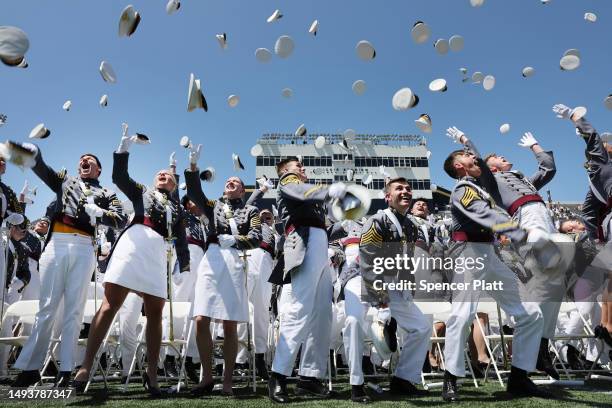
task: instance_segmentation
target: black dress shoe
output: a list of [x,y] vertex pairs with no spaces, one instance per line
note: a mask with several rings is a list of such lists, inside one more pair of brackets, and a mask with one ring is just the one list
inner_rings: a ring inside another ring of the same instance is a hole
[[419,389],[415,387],[416,386],[409,381],[393,376],[390,385],[390,391],[392,394],[408,396],[424,396],[429,394],[428,391]]
[[164,366],[165,372],[168,377],[174,378],[178,377],[178,372],[176,366],[176,361],[174,356],[166,356],[165,360],[164,361]]
[[457,377],[453,375],[449,372],[445,370],[444,377],[442,396],[443,400],[447,402],[454,402],[458,401],[458,390],[456,381]]
[[286,387],[286,377],[282,375],[272,372],[269,379],[268,384],[268,391],[269,397],[273,402],[282,403],[288,403],[289,399]]
[[515,397],[530,397],[549,398],[554,398],[551,393],[537,387],[529,378],[526,371],[513,366],[511,366],[511,370],[507,385],[507,392],[511,394]]
[[566,351],[567,358],[567,362],[571,369],[580,371],[585,369],[582,358],[579,351],[571,345],[567,345],[567,353]]
[[536,366],[537,370],[542,371],[554,379],[559,381],[560,377],[554,366],[550,355],[549,346],[549,340],[545,338],[541,338],[538,356]]
[[258,353],[256,354],[255,355],[255,359],[256,375],[260,377],[263,380],[267,381],[269,380],[269,376],[266,363],[265,361],[265,357],[263,353]]
[[612,347],[612,337],[611,335],[606,328],[600,325],[599,325],[594,328],[594,335],[598,338],[602,340],[610,347]]
[[330,392],[327,386],[325,386],[318,378],[310,377],[300,376],[295,388],[295,395],[313,395],[320,398],[330,398]]
[[195,397],[199,397],[207,395],[211,395],[214,388],[214,381],[211,382],[207,384],[199,384],[194,387],[190,389],[190,394]]
[[364,385],[360,385],[352,385],[351,388],[351,401],[364,404],[370,403],[371,401],[370,397],[366,393]]
[[57,375],[55,379],[54,386],[56,388],[66,388],[71,386],[71,372],[69,371],[60,371]]
[[31,386],[37,383],[41,380],[40,374],[38,370],[26,370],[19,373],[15,379],[11,386],[16,387],[23,388]]
[[200,382],[199,376],[197,373],[197,369],[199,368],[199,364],[194,363],[192,357],[187,357],[185,363],[185,371],[190,381],[196,384]]

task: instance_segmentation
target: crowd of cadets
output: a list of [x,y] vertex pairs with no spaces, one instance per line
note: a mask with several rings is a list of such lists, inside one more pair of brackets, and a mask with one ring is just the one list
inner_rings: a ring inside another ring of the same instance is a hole
[[[544,150],[530,132],[518,144],[533,151],[537,168],[530,177],[515,169],[506,157],[494,153],[482,158],[471,138],[454,126],[446,134],[462,147],[447,157],[443,170],[457,182],[450,199],[450,212],[431,215],[426,200],[413,197],[410,184],[403,178],[387,179],[384,192],[388,208],[358,220],[331,220],[328,209],[330,201],[343,201],[349,193],[343,182],[326,186],[309,184],[304,167],[297,157],[276,163],[279,178],[277,204],[272,210],[258,207],[262,195],[273,186],[267,179],[258,180],[259,187],[245,203],[244,182],[236,176],[226,179],[223,197],[213,201],[202,189],[199,166],[200,147],[189,149],[190,166],[185,172],[186,194],[180,198],[174,153],[167,168],[156,173],[152,188],[131,179],[128,168],[130,146],[143,140],[128,136],[126,124],[113,162],[112,181],[132,204],[133,212],[128,217],[114,192],[97,182],[103,166],[95,155],[87,152],[79,160],[77,177],[48,167],[36,145],[21,146],[34,157],[32,170],[56,195],[45,216],[30,223],[26,217],[27,187],[18,195],[1,181],[1,218],[7,227],[0,254],[5,303],[39,299],[39,310],[33,325],[4,321],[2,336],[14,330],[30,337],[18,353],[10,356],[8,345],[0,350],[0,373],[6,378],[9,366],[21,370],[11,385],[21,387],[38,384],[53,333],[61,335],[55,386],[73,386],[81,393],[94,373],[94,361],[103,338],[119,312],[122,382],[128,374],[135,347],[139,315],[146,314],[147,370],[141,375],[146,390],[156,397],[165,392],[157,383],[158,372],[176,376],[178,357],[170,350],[161,350],[162,333],[170,328],[162,313],[166,300],[192,302],[193,331],[184,368],[194,384],[189,392],[197,397],[214,393],[215,375],[222,375],[221,393],[233,396],[233,371],[249,365],[244,342],[253,344],[256,375],[268,382],[269,398],[278,403],[288,402],[287,377],[298,375],[295,395],[311,394],[326,399],[330,394],[326,380],[330,355],[335,363],[347,365],[353,402],[370,402],[364,376],[388,368],[391,352],[400,353],[390,381],[390,393],[413,397],[428,393],[419,386],[422,371],[442,369],[441,356],[429,337],[445,336],[442,398],[451,402],[460,398],[456,378],[466,376],[465,346],[469,342],[471,365],[475,376],[482,376],[494,356],[488,355],[483,334],[474,327],[498,318],[477,312],[479,299],[489,295],[508,315],[499,330],[513,335],[510,348],[511,366],[506,389],[514,396],[551,396],[528,378],[536,370],[559,380],[550,347],[561,349],[561,359],[573,369],[606,368],[612,343],[612,305],[610,275],[612,264],[612,146],[603,142],[589,122],[564,105],[554,105],[556,116],[572,120],[585,145],[588,192],[579,214],[546,205],[539,191],[556,175],[553,152]],[[375,259],[400,254],[425,258],[485,257],[485,268],[461,273],[423,263],[407,275],[395,269],[380,274],[374,270]],[[438,283],[467,283],[478,280],[503,282],[503,291],[401,291],[381,289],[377,279],[389,284],[405,279]],[[83,307],[92,279],[105,283],[100,308],[83,334]],[[435,321],[421,312],[416,301],[452,302],[447,321]],[[580,349],[576,341],[555,342],[555,334],[578,335],[584,330],[584,316],[597,336]],[[554,241],[561,260],[548,264],[542,248]],[[578,313],[558,316],[563,301],[576,302]],[[214,358],[214,338],[223,337],[223,364]],[[75,352],[79,334],[88,336],[86,354]],[[173,322],[175,337],[184,338],[184,322]],[[6,158],[0,158],[0,175],[6,171]]]

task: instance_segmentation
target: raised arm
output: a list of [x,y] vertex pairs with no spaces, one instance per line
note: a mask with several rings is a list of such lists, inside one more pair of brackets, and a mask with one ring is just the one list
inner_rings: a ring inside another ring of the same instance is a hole
[[129,154],[126,150],[125,152],[115,152],[113,156],[113,164],[112,181],[127,197],[130,201],[134,201],[139,197],[141,197],[146,188],[141,184],[133,180],[129,175],[128,166]]
[[519,146],[529,148],[534,154],[538,163],[538,170],[531,176],[528,179],[538,191],[539,190],[552,180],[552,179],[556,173],[556,167],[552,151],[544,151],[531,132],[526,132],[521,139]]
[[321,202],[325,201],[328,197],[328,188],[322,185],[315,185],[301,182],[297,175],[291,173],[287,173],[280,177],[278,191],[280,195],[286,198],[297,201],[308,202],[318,201]]
[[45,163],[42,157],[40,150],[36,146],[37,152],[35,159],[35,164],[32,170],[52,191],[57,192],[61,191],[62,185],[64,181],[66,176],[66,172],[64,169],[59,172],[54,171],[50,166]]

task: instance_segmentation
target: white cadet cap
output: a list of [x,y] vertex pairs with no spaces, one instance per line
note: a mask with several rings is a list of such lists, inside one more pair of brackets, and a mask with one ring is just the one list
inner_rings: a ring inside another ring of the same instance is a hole
[[286,98],[290,98],[293,94],[293,90],[290,88],[283,88],[281,92],[282,96]]
[[447,54],[449,50],[449,44],[448,40],[442,38],[437,40],[434,43],[434,47],[436,50],[438,54],[443,55]]
[[464,39],[462,36],[458,35],[454,35],[450,37],[449,42],[450,49],[455,52],[457,52],[461,51],[464,47]]
[[473,73],[471,78],[473,83],[476,84],[477,84],[483,81],[484,77],[484,74],[481,72],[477,71]]
[[250,152],[251,156],[255,157],[260,156],[263,152],[263,148],[260,144],[256,144],[251,148]]
[[167,3],[166,8],[166,12],[170,15],[177,11],[178,11],[181,5],[179,1],[177,0],[170,0]]
[[496,81],[495,77],[492,75],[488,75],[483,79],[482,84],[483,82],[483,87],[486,91],[490,91],[491,90],[495,87]]
[[136,11],[132,5],[127,5],[124,9],[121,14],[119,22],[119,26],[118,33],[120,37],[126,36],[127,37],[131,36],[136,30],[141,20],[140,14]]
[[193,146],[188,136],[182,136],[179,142],[180,146],[184,147],[185,148],[189,148],[193,147]]
[[24,69],[29,67],[29,65],[27,61],[24,56],[24,58],[21,61],[17,66],[19,68],[20,68]]
[[424,43],[429,39],[430,35],[430,29],[425,23],[421,21],[417,21],[413,26],[411,33],[413,39],[415,43],[420,44]]
[[326,142],[326,140],[324,136],[318,136],[315,140],[314,144],[315,148],[320,149],[321,149],[325,146]]
[[25,32],[16,27],[10,26],[0,26],[0,60],[5,64],[11,66],[18,66],[24,59],[25,55],[29,48],[29,40]]
[[183,183],[180,183],[179,188],[181,190],[186,190],[187,187],[185,182],[181,182]]
[[510,124],[506,123],[505,123],[500,126],[499,130],[501,134],[505,134],[509,132],[510,130]]
[[604,99],[604,103],[607,109],[612,110],[612,94],[610,94]]
[[354,175],[354,170],[350,169],[347,169],[346,176],[347,181],[353,181]]
[[470,0],[470,3],[472,7],[481,7],[484,3],[485,0]]
[[367,185],[371,184],[372,180],[373,182],[373,178],[372,174],[368,174],[362,181],[362,184]]
[[410,88],[402,88],[393,95],[392,102],[393,109],[400,111],[407,110],[417,105],[419,101],[418,96],[412,92]]
[[109,95],[103,94],[99,101],[99,105],[102,107],[106,107],[108,104],[108,96]]
[[561,70],[567,71],[571,71],[577,69],[580,65],[580,59],[578,56],[569,54],[571,55],[566,55],[561,58],[560,62],[560,66]]
[[113,83],[117,83],[116,75],[111,65],[106,61],[102,61],[99,67],[99,71],[102,77],[105,82]]
[[358,95],[362,95],[366,91],[367,87],[366,82],[362,80],[356,80],[352,85],[352,90],[354,94]]
[[275,53],[281,58],[285,58],[289,57],[294,50],[295,46],[294,42],[292,38],[286,35],[281,35],[277,40],[275,44],[274,49]]
[[427,114],[422,114],[416,121],[415,119],[415,123],[420,130],[426,133],[431,133],[432,129],[432,124],[430,116]]
[[580,106],[579,107],[575,107],[572,111],[572,120],[577,120],[585,116],[587,112],[587,108]]
[[272,59],[272,55],[271,51],[266,48],[260,48],[256,49],[255,54],[256,58],[258,61],[263,63],[268,62]]
[[135,142],[139,144],[150,144],[150,138],[145,134],[141,133],[137,133],[133,136],[136,136],[136,140]]
[[588,22],[595,23],[597,20],[597,15],[591,12],[587,12],[586,14],[585,12],[584,19]]
[[233,153],[232,155],[232,159],[234,167],[234,168],[236,171],[240,170],[244,170],[245,168],[240,159],[238,155]]
[[533,76],[535,72],[535,70],[533,67],[527,66],[528,67],[524,67],[522,71],[522,76],[526,78],[529,77]]
[[347,141],[354,141],[356,137],[356,131],[353,129],[349,129],[351,128],[347,129],[343,132],[343,136],[346,142]]
[[276,21],[283,17],[283,16],[278,8],[268,17],[267,22],[270,23],[274,22]]
[[572,55],[576,56],[576,57],[580,58],[580,51],[577,49],[571,48],[573,49],[569,49],[564,52],[563,56]]
[[376,52],[372,44],[365,40],[363,40],[358,42],[356,46],[356,52],[360,59],[368,61],[369,60],[373,60],[376,56]]
[[305,124],[301,124],[296,130],[295,132],[295,136],[298,137],[302,137],[306,135],[307,134],[307,130],[305,126]]
[[200,173],[200,179],[207,182],[213,182],[215,177],[215,169],[211,167],[208,167]]
[[63,104],[62,109],[66,111],[69,111],[72,105],[72,102],[69,100],[68,100]]
[[223,49],[227,49],[227,34],[225,33],[221,33],[223,34],[216,34],[216,38],[219,43],[220,47]]
[[447,83],[445,79],[441,78],[434,80],[430,82],[429,87],[430,91],[435,92],[446,92],[447,90]]
[[187,108],[188,112],[190,112],[198,108],[208,111],[208,108],[206,100],[201,90],[200,80],[195,78],[194,74],[192,72],[190,75],[188,95],[188,104]]
[[50,130],[45,127],[44,123],[40,123],[32,129],[29,135],[29,138],[36,139],[42,139],[46,138],[51,134]]
[[227,100],[228,104],[231,108],[233,108],[237,106],[239,102],[239,96],[233,94],[229,96]]
[[319,22],[318,20],[314,20],[310,27],[308,31],[309,33],[315,36],[317,35],[318,28],[319,26]]

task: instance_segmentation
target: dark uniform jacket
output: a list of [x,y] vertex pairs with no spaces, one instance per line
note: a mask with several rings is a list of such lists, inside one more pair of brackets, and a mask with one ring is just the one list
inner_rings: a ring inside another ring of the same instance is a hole
[[[245,205],[242,199],[226,200],[209,200],[204,193],[202,189],[198,171],[185,170],[185,179],[187,186],[187,197],[197,205],[210,221],[206,240],[207,244],[218,243],[218,235],[225,234],[234,236],[236,241],[232,248],[240,250],[246,250],[259,247],[261,239],[261,223],[257,208],[249,205]],[[231,217],[235,220],[238,231],[237,235],[233,234],[231,229],[230,222]]]
[[8,252],[6,274],[7,272],[6,283],[6,288],[8,289],[13,278],[13,272],[15,272],[15,276],[23,282],[25,288],[31,279],[31,273],[29,268],[28,257],[26,250],[19,242],[11,238],[11,247]]
[[[148,189],[143,185],[135,181],[129,176],[128,167],[129,153],[119,153],[115,152],[112,177],[113,181],[132,203],[134,210],[134,217],[131,223],[122,233],[135,224],[146,224],[165,239],[173,239],[181,272],[189,270],[189,252],[185,232],[185,213],[179,202],[174,199],[171,194],[163,190],[156,190]],[[167,220],[166,207],[170,208],[171,220]],[[120,235],[116,241],[120,242]],[[112,250],[108,258],[112,257]],[[171,227],[168,232],[168,223]]]
[[283,280],[286,281],[291,272],[296,270],[303,262],[309,235],[309,227],[314,227],[325,229],[325,219],[326,211],[324,203],[327,198],[327,188],[322,185],[315,185],[302,182],[296,174],[286,173],[280,177],[278,188],[277,204],[279,215],[283,223],[286,235],[284,246],[284,273]]
[[22,203],[19,203],[16,195],[14,191],[7,185],[0,181],[0,225],[9,214],[14,212],[24,214],[24,207]]
[[93,196],[94,202],[97,206],[104,210],[103,216],[97,221],[101,224],[116,228],[121,228],[125,225],[126,220],[121,203],[113,191],[101,186],[98,180],[69,176],[64,169],[57,173],[43,161],[42,155],[39,151],[36,157],[36,163],[32,170],[50,189],[56,193],[56,197],[49,232],[47,236],[47,241],[51,238],[54,224],[60,221],[92,236],[94,235],[94,228],[90,222],[90,217],[85,210],[85,205],[89,196]]

